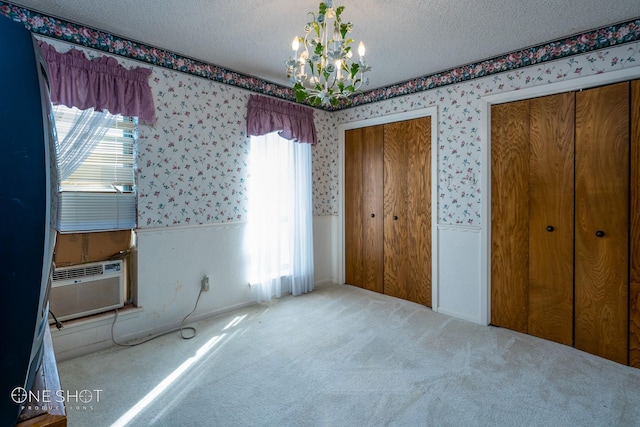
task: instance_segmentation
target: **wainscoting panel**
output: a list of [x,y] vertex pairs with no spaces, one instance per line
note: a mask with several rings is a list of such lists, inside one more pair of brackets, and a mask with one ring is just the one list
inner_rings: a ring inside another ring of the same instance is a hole
[[[246,221],[222,224],[168,227],[136,230],[136,241],[134,301],[139,308],[122,310],[113,329],[116,341],[123,342],[164,332],[179,327],[182,319],[194,308],[200,290],[202,278],[206,275],[210,277],[210,291],[201,293],[196,311],[190,317],[188,323],[254,304],[254,298],[248,283],[248,254],[246,248]],[[52,326],[52,336],[56,355],[60,361],[112,346],[111,327],[115,313],[111,311],[102,315],[68,322],[60,332]],[[315,279],[316,284],[332,282],[336,276],[335,236],[338,231],[338,217],[332,216],[314,217],[314,245]]]
[[337,252],[335,247],[339,225],[339,216],[323,215],[325,216],[314,216],[313,221],[314,255],[314,280],[316,285],[326,283],[333,283],[337,282]]
[[486,324],[482,318],[481,297],[481,227],[438,225],[437,230],[437,243],[438,247],[437,258],[437,278],[434,282],[434,286],[438,286],[437,293],[437,302],[434,300],[434,310],[444,314],[479,324]]

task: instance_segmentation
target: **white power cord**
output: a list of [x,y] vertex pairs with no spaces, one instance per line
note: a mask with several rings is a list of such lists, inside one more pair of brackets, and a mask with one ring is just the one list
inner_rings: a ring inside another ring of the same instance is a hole
[[[180,331],[180,334],[183,339],[193,339],[196,335],[196,331],[195,327],[191,326],[184,326],[185,321],[196,311],[199,300],[203,291],[202,286],[201,288],[192,311],[183,318],[181,324],[179,328],[173,329],[157,335],[153,336],[142,341],[130,344],[126,343],[120,343],[116,341],[114,334],[114,327],[118,317],[119,312],[118,309],[115,309],[115,314],[114,319],[111,326],[111,338],[114,344],[124,347],[131,347],[139,345],[168,334],[176,331]],[[188,336],[184,336],[184,330],[192,330],[192,335]]]

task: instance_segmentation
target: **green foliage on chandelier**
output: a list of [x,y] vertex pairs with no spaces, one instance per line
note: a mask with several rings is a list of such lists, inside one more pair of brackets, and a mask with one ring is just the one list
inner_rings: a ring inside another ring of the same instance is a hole
[[306,89],[304,87],[301,83],[295,83],[293,89],[295,94],[296,100],[296,101],[301,102],[305,101],[307,97]]
[[351,70],[346,70],[350,72],[351,79],[354,80],[357,74],[360,70],[360,65],[357,63],[352,63],[351,66]]

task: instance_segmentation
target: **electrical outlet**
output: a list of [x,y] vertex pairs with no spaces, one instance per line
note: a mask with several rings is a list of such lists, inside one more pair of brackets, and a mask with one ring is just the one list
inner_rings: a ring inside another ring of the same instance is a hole
[[209,278],[208,276],[204,276],[201,283],[201,290],[204,291],[209,291],[210,287],[210,283]]

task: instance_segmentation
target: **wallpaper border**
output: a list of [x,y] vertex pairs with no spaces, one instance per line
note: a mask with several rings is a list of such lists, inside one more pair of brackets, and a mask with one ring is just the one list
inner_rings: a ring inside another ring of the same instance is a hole
[[[177,71],[259,93],[291,101],[296,101],[292,89],[284,86],[174,53],[170,51],[125,39],[109,33],[50,16],[7,2],[0,1],[0,14],[23,24],[26,28],[35,33],[172,70]],[[453,68],[449,70],[412,79],[388,86],[364,92],[354,96],[349,101],[333,107],[328,107],[327,111],[334,111],[382,101],[517,69],[640,40],[640,17],[628,21],[600,28],[533,47],[522,49],[481,61]]]

